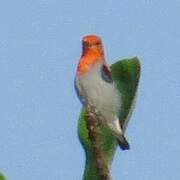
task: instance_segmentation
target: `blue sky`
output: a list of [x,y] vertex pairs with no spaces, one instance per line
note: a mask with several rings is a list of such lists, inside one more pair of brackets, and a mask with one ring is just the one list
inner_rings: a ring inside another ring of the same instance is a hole
[[36,180],[40,179],[53,180],[77,180],[82,178],[84,163],[84,153],[77,136],[77,122],[81,105],[75,94],[73,83],[77,63],[81,53],[81,37],[94,32],[102,37],[106,51],[107,60],[109,64],[123,58],[137,56],[141,59],[142,67],[142,74],[139,91],[139,96],[136,107],[127,130],[127,135],[132,149],[127,152],[117,151],[112,167],[113,180],[124,179],[144,180],[149,179],[153,180],[160,179],[167,180],[180,178],[179,154],[180,150],[180,133],[179,129],[180,123],[180,94],[180,55],[179,51],[180,43],[180,10],[180,1],[147,0],[131,1],[127,0],[115,1],[109,0],[105,1],[99,0],[83,1],[77,0],[73,2],[62,0],[19,0],[13,1],[7,0],[0,3],[0,80],[1,84],[0,97],[0,170],[5,173],[9,180]]

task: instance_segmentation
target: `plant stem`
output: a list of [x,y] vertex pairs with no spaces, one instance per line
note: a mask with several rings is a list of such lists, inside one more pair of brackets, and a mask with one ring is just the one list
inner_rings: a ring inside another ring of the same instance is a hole
[[111,180],[110,172],[109,168],[108,161],[104,153],[103,154],[102,146],[100,138],[101,135],[99,130],[98,129],[98,116],[96,112],[94,107],[90,106],[92,107],[88,107],[88,113],[87,124],[88,134],[92,144],[92,154],[95,160],[96,165],[99,176],[99,180]]

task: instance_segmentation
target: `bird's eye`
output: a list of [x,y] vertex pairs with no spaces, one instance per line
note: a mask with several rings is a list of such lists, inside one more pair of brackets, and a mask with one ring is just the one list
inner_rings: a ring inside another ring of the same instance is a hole
[[90,45],[93,46],[98,46],[102,44],[99,42],[94,42]]
[[89,43],[85,42],[83,42],[83,46],[86,47],[90,46],[89,45]]
[[90,42],[92,43],[87,42],[83,42],[83,47],[88,47],[86,48],[94,46],[100,46],[102,44],[99,42]]

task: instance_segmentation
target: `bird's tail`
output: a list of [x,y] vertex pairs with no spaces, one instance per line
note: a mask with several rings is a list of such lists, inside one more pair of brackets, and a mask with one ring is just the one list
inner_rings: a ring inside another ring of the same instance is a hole
[[116,119],[112,122],[108,124],[109,126],[113,131],[114,132],[117,139],[119,145],[122,150],[129,150],[130,148],[130,146],[123,133],[122,127],[121,126],[119,122],[119,118],[114,118]]
[[119,145],[122,150],[129,150],[130,148],[130,146],[124,135],[119,135],[121,136],[118,136],[117,140]]

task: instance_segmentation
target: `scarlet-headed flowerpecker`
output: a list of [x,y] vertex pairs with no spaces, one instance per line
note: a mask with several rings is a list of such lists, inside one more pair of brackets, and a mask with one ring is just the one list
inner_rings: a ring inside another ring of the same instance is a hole
[[80,98],[82,102],[86,107],[90,106],[94,107],[96,111],[99,115],[102,123],[106,123],[110,128],[114,134],[117,139],[121,149],[125,150],[130,148],[128,143],[123,133],[122,126],[119,119],[118,115],[120,111],[122,103],[121,95],[116,86],[111,76],[111,72],[110,68],[106,63],[104,54],[103,45],[100,37],[93,35],[88,35],[83,38],[82,43],[82,54],[78,64],[76,76],[75,81],[76,89]]

